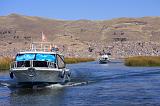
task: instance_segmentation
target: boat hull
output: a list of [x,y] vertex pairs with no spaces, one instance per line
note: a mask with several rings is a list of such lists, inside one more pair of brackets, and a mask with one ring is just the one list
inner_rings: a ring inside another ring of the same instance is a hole
[[108,60],[99,60],[99,63],[102,64],[106,64],[110,61]]
[[17,82],[20,83],[36,84],[41,83],[64,83],[70,80],[70,75],[69,70],[65,69],[53,69],[37,68],[27,68],[29,69],[25,68],[25,69],[20,68],[18,69],[14,69],[9,72],[13,73],[14,76]]

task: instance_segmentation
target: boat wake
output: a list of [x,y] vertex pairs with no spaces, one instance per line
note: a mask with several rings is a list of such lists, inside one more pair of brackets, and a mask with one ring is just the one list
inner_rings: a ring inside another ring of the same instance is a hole
[[84,82],[69,82],[65,84],[52,84],[44,87],[47,88],[62,88],[67,87],[80,86],[86,85],[90,83],[92,81],[88,81]]
[[107,74],[99,76],[97,78],[97,76],[90,78],[92,81],[92,83],[95,83],[103,81],[116,80],[120,79],[124,79],[125,77],[125,79],[133,77],[149,76],[151,75],[160,74],[160,69],[159,68],[157,69],[150,69],[138,72],[139,71],[135,72],[128,72],[116,74],[110,75],[105,75]]
[[10,80],[0,80],[0,87],[7,87],[11,86],[16,85],[16,83]]
[[67,87],[80,86],[87,85],[85,84],[91,83],[89,81],[83,82],[68,82],[64,84],[44,84],[30,85],[24,85],[20,84],[20,85],[15,82],[13,83],[12,81],[12,83],[8,81],[0,81],[0,87],[8,87],[10,89],[27,88],[30,88],[35,90],[36,89],[43,89],[47,88],[54,89],[59,89]]
[[1,88],[2,87],[6,87],[11,85],[10,84],[4,82],[0,83]]

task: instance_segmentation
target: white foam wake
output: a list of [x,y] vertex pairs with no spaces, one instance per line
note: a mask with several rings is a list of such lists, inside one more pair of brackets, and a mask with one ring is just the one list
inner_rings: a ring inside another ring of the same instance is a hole
[[54,84],[46,86],[46,88],[63,88],[65,86],[61,84]]
[[85,85],[89,83],[90,82],[69,82],[63,85],[61,84],[54,84],[46,86],[46,88],[56,88],[54,89],[58,88],[56,89],[66,87],[76,86]]
[[10,84],[8,83],[3,82],[1,83],[0,84],[0,85],[6,87],[10,86]]

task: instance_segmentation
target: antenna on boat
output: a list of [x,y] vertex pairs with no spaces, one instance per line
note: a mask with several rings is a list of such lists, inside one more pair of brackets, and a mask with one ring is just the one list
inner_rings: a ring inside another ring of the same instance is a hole
[[30,47],[31,51],[32,51],[34,47],[32,39],[31,42]]

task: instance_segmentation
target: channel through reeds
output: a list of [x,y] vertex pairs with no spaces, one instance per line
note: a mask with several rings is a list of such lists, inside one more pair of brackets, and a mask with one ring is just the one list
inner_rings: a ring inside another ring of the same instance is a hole
[[156,66],[160,66],[160,56],[137,56],[133,57],[130,57],[125,59],[125,65],[128,66],[146,66],[151,67]]
[[[0,57],[0,70],[8,70],[10,67],[10,63],[14,60],[12,58],[8,57]],[[65,63],[67,64],[71,64],[75,63],[86,62],[93,61],[96,59],[92,58],[76,58],[72,57],[74,58],[65,58]]]

